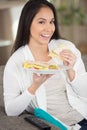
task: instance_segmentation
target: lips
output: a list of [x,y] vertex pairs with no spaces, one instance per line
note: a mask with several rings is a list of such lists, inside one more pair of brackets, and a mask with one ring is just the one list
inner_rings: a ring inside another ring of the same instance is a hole
[[46,34],[42,34],[41,37],[48,39],[52,38],[51,37],[51,35]]

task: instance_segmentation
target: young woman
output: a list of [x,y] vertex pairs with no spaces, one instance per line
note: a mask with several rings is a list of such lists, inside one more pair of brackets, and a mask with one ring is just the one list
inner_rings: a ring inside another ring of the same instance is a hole
[[[67,125],[71,125],[76,124],[83,120],[83,122],[87,122],[87,84],[86,86],[87,75],[83,62],[81,58],[81,54],[74,44],[69,41],[62,39],[61,38],[59,33],[57,20],[56,13],[54,6],[49,2],[46,0],[33,0],[29,0],[25,5],[23,9],[20,17],[17,35],[16,39],[14,44],[13,53],[9,59],[5,67],[4,74],[3,84],[4,90],[4,96],[5,110],[7,115],[10,116],[17,116],[24,112],[25,110],[29,112],[29,113],[33,113],[35,107],[36,108],[40,108],[47,111],[48,112],[52,115],[59,119]],[[59,44],[58,45],[62,43],[66,45],[68,44],[70,48],[62,50],[59,54],[63,61],[63,64],[71,68],[65,71],[60,71],[57,73],[52,75],[48,74],[41,74],[39,75],[23,68],[23,63],[26,61],[33,61],[48,62],[52,60],[53,60],[49,55],[49,47],[55,43]]]

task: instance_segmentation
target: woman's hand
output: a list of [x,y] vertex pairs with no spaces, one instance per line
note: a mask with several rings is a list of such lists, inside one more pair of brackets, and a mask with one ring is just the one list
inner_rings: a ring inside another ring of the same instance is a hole
[[51,77],[51,74],[43,74],[37,75],[39,74],[34,73],[33,78],[33,82],[35,85],[36,83],[38,87],[39,86],[47,80],[47,79]]
[[64,50],[60,52],[60,55],[63,60],[65,66],[70,66],[68,67],[73,68],[74,65],[76,61],[76,57],[74,53],[72,51],[68,50]]
[[64,65],[69,67],[71,68],[67,70],[67,73],[70,80],[71,82],[75,77],[75,70],[74,72],[73,67],[76,62],[76,57],[74,53],[72,51],[68,50],[64,50],[60,52],[60,55],[63,60]]
[[33,75],[33,82],[31,86],[30,86],[28,90],[30,91],[28,92],[32,92],[30,93],[35,94],[35,92],[41,85],[42,84],[49,78],[53,75],[51,74],[41,74],[39,75],[35,73]]

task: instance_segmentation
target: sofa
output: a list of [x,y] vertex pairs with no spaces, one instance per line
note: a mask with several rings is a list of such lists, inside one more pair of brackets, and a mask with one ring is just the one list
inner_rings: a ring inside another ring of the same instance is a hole
[[[40,129],[30,123],[29,123],[23,119],[27,116],[28,116],[28,113],[24,113],[21,115],[17,117],[7,116],[4,110],[3,94],[3,81],[2,83],[3,79],[2,81],[3,77],[3,74],[4,66],[0,66],[0,130],[38,130]],[[46,123],[51,126],[51,130],[60,130],[58,128],[52,125],[47,122],[43,121]]]
[[[20,116],[16,117],[8,117],[5,112],[4,110],[3,95],[3,74],[4,66],[0,66],[0,130],[38,130],[40,129],[35,126],[29,123],[24,120],[24,117],[28,116],[28,113],[25,113]],[[87,55],[83,55],[82,57],[87,71]],[[47,122],[45,122],[51,126],[51,130],[60,130],[58,128],[52,125]]]

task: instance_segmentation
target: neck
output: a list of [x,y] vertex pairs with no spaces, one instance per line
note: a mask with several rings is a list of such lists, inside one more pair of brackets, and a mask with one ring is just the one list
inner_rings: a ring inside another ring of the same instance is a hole
[[48,53],[48,44],[41,44],[37,43],[39,44],[32,42],[31,44],[31,41],[28,45],[31,50],[37,52],[35,51],[43,53]]
[[42,44],[40,45],[36,44],[32,44],[28,43],[30,44],[28,45],[35,59],[35,60],[40,61],[49,61],[50,59],[51,58],[47,55],[49,54],[48,45],[46,44]]

